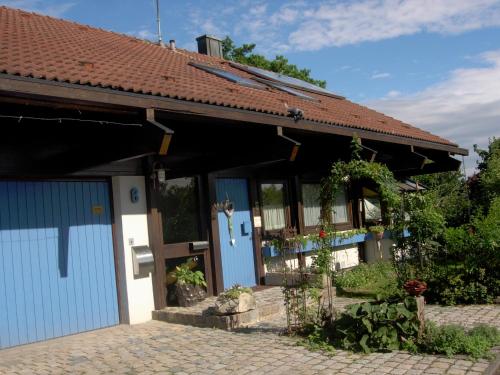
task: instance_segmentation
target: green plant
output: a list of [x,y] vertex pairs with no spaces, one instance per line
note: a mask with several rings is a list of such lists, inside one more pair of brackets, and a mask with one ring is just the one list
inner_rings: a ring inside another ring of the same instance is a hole
[[177,279],[177,283],[182,284],[188,284],[198,286],[202,286],[206,287],[207,285],[203,273],[200,271],[192,271],[188,265],[189,261],[184,264],[176,267],[175,274]]
[[427,321],[423,339],[418,344],[420,351],[436,354],[444,354],[450,357],[459,354],[465,354],[474,359],[484,358],[488,358],[492,347],[500,344],[500,331],[495,327],[485,325],[481,325],[467,331],[463,327],[456,325],[449,325],[437,326],[435,323]]
[[331,341],[334,345],[347,350],[367,352],[384,350],[397,350],[403,348],[403,342],[416,338],[420,324],[417,318],[417,307],[415,298],[410,297],[403,299],[391,299],[365,302],[348,306],[340,318],[335,321],[332,327]]
[[426,326],[426,332],[424,333],[425,339],[425,348],[433,353],[444,354],[450,357],[462,351],[463,343],[466,339],[466,334],[463,327],[456,325],[447,325],[438,327],[429,322]]
[[385,261],[381,261],[369,264],[362,263],[352,269],[338,272],[335,278],[335,285],[339,294],[357,296],[366,296],[374,298],[378,295],[382,298],[386,298],[395,295],[401,294],[402,292],[398,285],[396,274],[391,262]]
[[361,160],[361,154],[359,138],[355,136],[351,142],[352,158],[349,162],[340,161],[333,163],[329,175],[322,180],[320,196],[321,206],[321,215],[322,223],[327,226],[332,224],[332,208],[338,193],[344,184],[362,180],[371,180],[377,187],[381,202],[387,207],[384,213],[386,222],[390,221],[393,211],[400,206],[400,197],[398,184],[393,174],[386,165],[380,163]]
[[230,288],[224,291],[223,293],[219,294],[218,299],[220,301],[235,300],[239,298],[241,294],[245,293],[252,294],[253,294],[253,292],[251,288],[240,286],[242,285],[236,284]]
[[373,226],[369,226],[368,228],[369,232],[374,233],[383,233],[385,231],[385,227],[381,225],[375,225]]

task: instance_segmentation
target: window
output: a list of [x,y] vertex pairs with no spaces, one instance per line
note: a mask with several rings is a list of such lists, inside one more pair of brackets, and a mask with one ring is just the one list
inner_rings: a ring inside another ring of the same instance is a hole
[[370,223],[376,223],[382,220],[381,206],[379,197],[377,193],[367,188],[362,188],[363,195],[363,199],[365,222]]
[[243,86],[249,87],[257,89],[265,89],[265,86],[259,83],[249,79],[241,77],[229,71],[218,68],[212,66],[206,65],[191,62],[188,64],[197,68],[225,79]]
[[345,99],[344,97],[334,94],[329,91],[318,86],[305,81],[278,73],[255,67],[240,64],[232,62],[230,64],[231,66],[253,74],[259,77],[279,82],[285,85],[306,90],[311,92],[318,93],[333,97],[339,99]]
[[[320,205],[320,184],[302,184],[302,193],[304,216],[304,227],[313,227],[319,225],[320,221],[321,208]],[[339,224],[349,223],[348,203],[345,191],[345,189],[341,189],[338,194],[332,210],[332,223]]]
[[269,86],[288,93],[306,100],[319,102],[319,100],[315,98],[305,94],[299,91],[278,83],[271,81],[265,79],[255,78],[257,81],[265,84]]
[[264,230],[268,231],[284,229],[286,226],[285,201],[285,185],[282,183],[263,183],[261,186],[261,195],[263,219],[263,224]]
[[201,240],[200,235],[199,207],[198,196],[198,186],[196,177],[188,177],[186,178],[179,178],[167,180],[160,193],[159,206],[162,217],[164,243],[168,244],[189,242]]

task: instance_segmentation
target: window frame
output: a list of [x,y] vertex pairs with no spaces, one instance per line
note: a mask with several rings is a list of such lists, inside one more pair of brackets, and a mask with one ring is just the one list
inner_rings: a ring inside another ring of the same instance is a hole
[[[165,237],[163,219],[163,213],[160,209],[160,215],[162,223],[162,228],[161,226],[162,234],[162,241],[164,246],[172,246],[181,245],[185,246],[192,242],[200,241],[204,241],[208,239],[207,230],[206,224],[204,223],[203,216],[203,199],[201,182],[201,177],[198,175],[191,176],[178,176],[170,178],[165,181],[180,179],[189,179],[191,178],[195,180],[195,188],[196,192],[195,196],[196,202],[196,206],[195,217],[197,225],[198,233],[198,238],[187,241],[177,242],[165,242]],[[162,198],[160,193],[158,193],[158,201],[161,201]]]
[[[257,189],[259,201],[259,207],[262,224],[261,229],[263,239],[279,236],[281,231],[292,226],[290,201],[291,203],[290,185],[287,179],[262,179],[257,182]],[[285,227],[281,229],[266,230],[265,226],[264,209],[263,203],[262,184],[283,184],[283,202],[285,214]]]
[[[367,227],[375,225],[382,225],[387,224],[383,221],[386,215],[386,207],[380,198],[380,194],[376,186],[369,183],[365,183],[360,186],[360,194],[361,214],[361,218],[363,227]],[[363,189],[371,190],[376,194],[380,204],[381,219],[376,221],[371,220],[367,220],[365,206],[364,201],[367,196],[364,193]]]
[[[299,188],[300,200],[300,205],[299,212],[301,219],[304,234],[313,234],[318,232],[320,225],[312,226],[305,226],[304,200],[303,189],[303,185],[317,185],[321,186],[321,183],[317,180],[301,180]],[[345,195],[346,199],[347,217],[348,221],[340,223],[335,223],[336,230],[349,230],[354,228],[353,220],[352,199],[352,195],[347,186],[345,184],[344,187]]]

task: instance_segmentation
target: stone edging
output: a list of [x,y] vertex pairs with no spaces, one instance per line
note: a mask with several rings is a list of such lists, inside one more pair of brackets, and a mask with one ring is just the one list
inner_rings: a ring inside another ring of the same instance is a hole
[[[484,375],[493,375],[500,374],[500,351],[499,351],[496,356],[496,357],[490,364],[486,370],[485,369]],[[500,347],[498,347],[496,348],[500,350]]]

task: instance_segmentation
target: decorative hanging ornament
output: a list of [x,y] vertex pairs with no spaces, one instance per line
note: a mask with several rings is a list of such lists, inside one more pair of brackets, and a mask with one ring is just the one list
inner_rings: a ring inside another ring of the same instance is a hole
[[223,211],[227,219],[228,225],[228,229],[230,238],[230,242],[231,246],[235,246],[236,241],[234,237],[233,222],[232,215],[233,217],[234,211],[234,203],[230,201],[228,197],[227,197],[225,201],[216,204],[217,209]]

